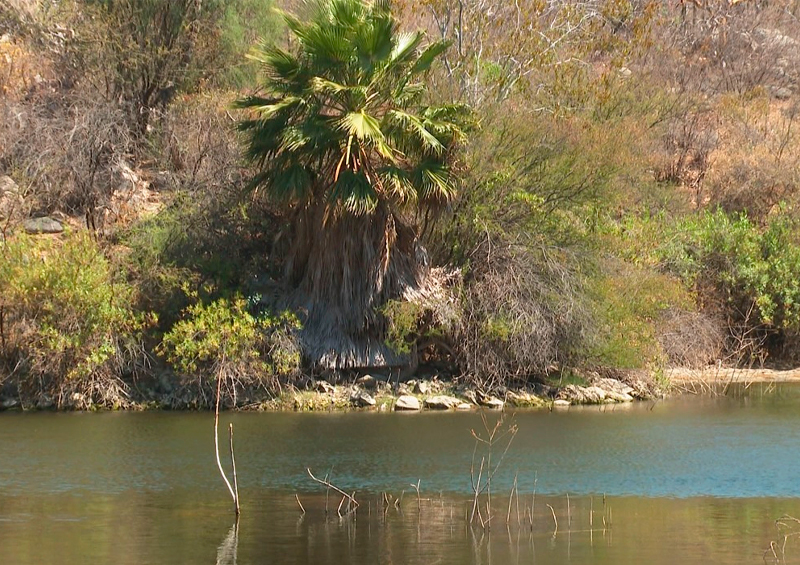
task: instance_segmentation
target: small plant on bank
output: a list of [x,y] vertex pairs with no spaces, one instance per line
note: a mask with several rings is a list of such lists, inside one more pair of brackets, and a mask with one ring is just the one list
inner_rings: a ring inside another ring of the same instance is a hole
[[301,356],[293,334],[300,326],[296,317],[287,311],[276,315],[251,313],[247,300],[239,295],[232,298],[220,298],[207,304],[199,301],[185,309],[183,319],[175,324],[164,337],[157,350],[183,378],[186,385],[198,387],[204,406],[213,405],[213,390],[218,379],[221,383],[226,405],[235,406],[240,402],[239,394],[254,389],[261,389],[271,394],[279,392],[281,384],[280,377],[292,374],[299,366]]

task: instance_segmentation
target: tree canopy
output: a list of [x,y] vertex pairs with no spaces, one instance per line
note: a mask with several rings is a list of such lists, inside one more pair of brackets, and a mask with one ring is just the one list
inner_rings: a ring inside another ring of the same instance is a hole
[[303,21],[288,13],[282,14],[295,42],[290,50],[264,44],[249,55],[261,64],[264,76],[263,95],[241,99],[237,106],[253,111],[251,117],[241,122],[240,129],[246,134],[247,156],[258,165],[259,171],[252,181],[252,188],[265,188],[271,197],[288,204],[302,206],[318,203],[357,214],[372,213],[379,203],[437,205],[451,201],[455,188],[449,165],[450,150],[465,136],[461,127],[468,111],[461,105],[428,106],[424,102],[424,75],[449,43],[440,41],[423,46],[424,32],[401,32],[386,0],[329,0],[314,5],[310,19]]

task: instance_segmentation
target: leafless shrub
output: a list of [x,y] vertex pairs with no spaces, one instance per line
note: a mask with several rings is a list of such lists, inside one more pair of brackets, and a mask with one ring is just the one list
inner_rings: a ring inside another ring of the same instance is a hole
[[117,168],[129,158],[133,142],[122,112],[115,106],[88,96],[66,98],[52,92],[43,94],[23,103],[4,105],[3,113],[9,117],[0,127],[0,134],[6,141],[0,148],[0,164],[13,175],[22,188],[31,209],[43,213],[60,210],[69,214],[92,215],[100,208],[107,205],[119,182]]
[[721,326],[717,321],[702,313],[670,309],[665,314],[659,324],[657,337],[663,351],[672,366],[692,368],[702,368],[712,363],[719,358],[724,347],[725,336]]
[[671,120],[663,138],[662,163],[656,170],[656,180],[672,182],[691,188],[696,206],[702,204],[702,186],[710,165],[710,155],[717,146],[719,141],[713,117],[710,113],[693,111],[688,111]]
[[486,240],[473,254],[472,278],[466,285],[462,320],[454,338],[455,349],[464,374],[488,388],[545,373],[551,365],[568,363],[570,357],[585,338],[591,319],[576,258],[562,249],[555,249],[542,245],[500,244]]

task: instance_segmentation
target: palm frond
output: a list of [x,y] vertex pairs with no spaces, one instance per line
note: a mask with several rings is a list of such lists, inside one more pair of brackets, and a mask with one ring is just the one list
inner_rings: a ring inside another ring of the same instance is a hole
[[330,192],[330,198],[331,202],[340,204],[348,211],[355,214],[361,215],[369,213],[373,211],[377,205],[378,199],[374,186],[369,181],[362,171],[343,170],[336,181],[334,183]]
[[452,43],[451,41],[437,41],[427,46],[414,63],[411,70],[412,74],[416,74],[423,73],[429,70],[432,64]]
[[432,133],[428,129],[424,123],[418,117],[404,111],[395,109],[387,112],[386,118],[389,123],[400,127],[404,133],[410,134],[418,138],[422,143],[424,152],[433,152],[439,154],[444,150],[444,146],[438,138]]

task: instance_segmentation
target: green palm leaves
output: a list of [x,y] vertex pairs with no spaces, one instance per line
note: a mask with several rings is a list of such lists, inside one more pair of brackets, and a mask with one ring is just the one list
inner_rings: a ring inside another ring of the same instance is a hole
[[262,187],[274,198],[292,205],[319,203],[357,213],[370,213],[380,201],[393,207],[411,204],[430,206],[446,203],[453,197],[454,189],[449,164],[453,147],[464,138],[463,127],[470,113],[463,106],[428,107],[422,101],[425,74],[448,44],[438,41],[423,48],[424,34],[400,32],[385,0],[324,0],[314,5],[309,21],[302,22],[290,14],[282,14],[295,40],[293,50],[264,45],[250,55],[261,64],[264,75],[264,95],[242,99],[236,104],[252,114],[238,125],[246,138],[246,154],[260,169],[252,181],[253,188]]

